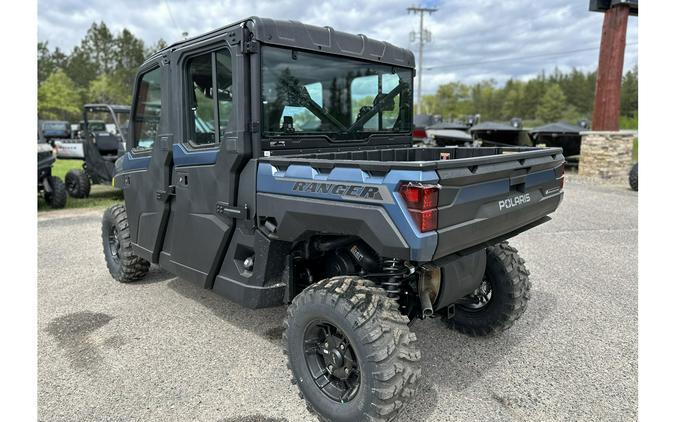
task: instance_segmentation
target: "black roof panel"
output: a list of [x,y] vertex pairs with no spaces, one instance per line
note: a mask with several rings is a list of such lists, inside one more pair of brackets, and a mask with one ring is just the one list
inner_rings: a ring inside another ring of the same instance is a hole
[[570,133],[577,134],[586,129],[584,129],[576,125],[570,124],[566,122],[560,121],[562,122],[552,123],[536,127],[530,130],[530,133]]
[[470,132],[483,131],[521,131],[524,129],[514,127],[507,124],[500,123],[494,122],[483,122],[471,127]]
[[235,29],[244,23],[253,34],[254,38],[264,44],[268,44],[332,54],[367,60],[404,67],[414,68],[415,64],[413,54],[410,50],[397,47],[387,42],[371,39],[362,34],[356,35],[339,31],[327,26],[323,27],[308,25],[295,21],[276,20],[267,18],[251,17],[186,40],[177,42],[154,54],[147,61],[154,60],[164,52],[195,44],[209,38],[218,36]]

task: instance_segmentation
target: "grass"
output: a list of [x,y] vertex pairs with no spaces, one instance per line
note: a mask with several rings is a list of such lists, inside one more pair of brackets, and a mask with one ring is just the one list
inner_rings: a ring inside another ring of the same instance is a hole
[[[107,207],[113,204],[121,202],[123,199],[122,191],[107,185],[92,185],[90,197],[79,199],[68,197],[65,209],[86,208]],[[65,180],[65,174],[72,169],[78,169],[82,167],[82,160],[56,160],[52,170],[53,175]],[[50,211],[52,210],[46,203],[42,197],[38,195],[38,211]]]
[[633,144],[633,151],[632,149],[633,157],[632,155],[633,162],[638,162],[638,138],[636,137]]

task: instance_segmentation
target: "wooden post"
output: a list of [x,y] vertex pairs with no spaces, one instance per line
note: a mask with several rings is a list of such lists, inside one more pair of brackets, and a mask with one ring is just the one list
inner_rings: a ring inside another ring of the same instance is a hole
[[625,4],[618,4],[609,8],[605,13],[602,33],[596,84],[595,98],[592,121],[592,127],[594,131],[619,131],[619,125],[621,87],[626,39],[627,24],[630,11],[630,7]]

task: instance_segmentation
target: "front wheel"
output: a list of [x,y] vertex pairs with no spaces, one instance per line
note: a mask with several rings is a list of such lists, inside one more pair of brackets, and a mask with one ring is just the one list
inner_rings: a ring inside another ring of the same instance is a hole
[[483,336],[506,330],[525,312],[530,295],[529,271],[526,269],[524,260],[518,255],[518,251],[506,242],[502,242],[486,248],[486,269],[482,283],[473,293],[467,296],[455,305],[455,315],[447,321],[449,326],[458,331],[471,336]]
[[409,329],[407,317],[400,314],[397,301],[387,296],[384,290],[367,280],[356,277],[338,276],[315,283],[296,296],[288,309],[283,337],[284,353],[288,355],[288,367],[292,373],[292,383],[297,384],[310,412],[317,414],[322,421],[387,421],[395,418],[405,403],[413,396],[421,372],[417,364],[421,354],[415,345],[416,337]]
[[148,261],[134,254],[132,250],[130,234],[127,218],[126,210],[124,205],[117,204],[110,207],[104,212],[102,222],[102,241],[106,263],[110,273],[115,279],[123,283],[137,281],[144,277],[149,270],[150,264]]
[[50,190],[45,190],[44,197],[45,201],[50,208],[55,209],[60,209],[65,207],[67,202],[67,195],[66,188],[63,182],[59,177],[51,176],[48,180]]
[[91,184],[88,175],[83,170],[79,169],[71,169],[66,173],[65,180],[66,187],[70,196],[74,198],[85,198],[89,196],[91,188]]

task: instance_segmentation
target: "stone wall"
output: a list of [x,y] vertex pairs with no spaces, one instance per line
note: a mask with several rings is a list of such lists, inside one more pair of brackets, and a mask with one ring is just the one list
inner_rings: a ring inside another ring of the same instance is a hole
[[582,132],[581,151],[579,165],[579,175],[620,181],[625,182],[632,165],[632,160],[633,144],[637,134],[631,132]]

